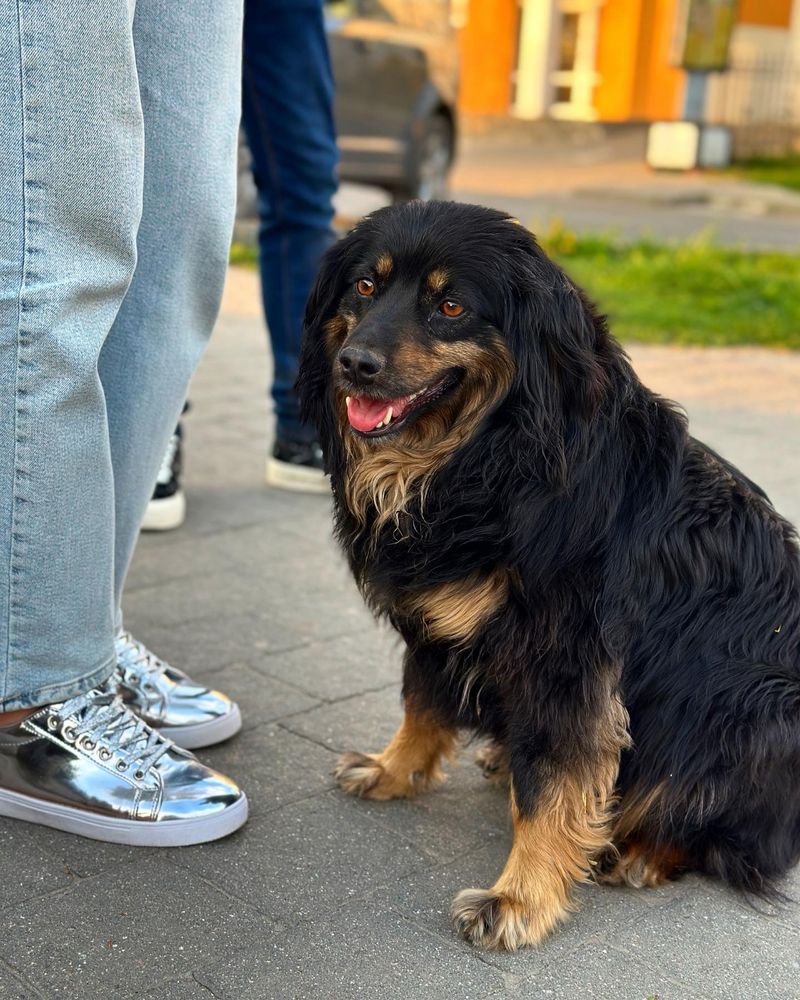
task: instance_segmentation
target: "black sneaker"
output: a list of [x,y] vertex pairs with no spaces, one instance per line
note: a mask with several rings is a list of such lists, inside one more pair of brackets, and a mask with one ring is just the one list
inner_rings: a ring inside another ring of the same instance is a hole
[[147,507],[141,527],[142,531],[165,531],[177,528],[184,522],[186,506],[185,496],[180,484],[180,478],[182,467],[182,428],[179,422],[169,442],[158,475],[153,495]]
[[265,480],[269,485],[291,491],[325,494],[330,492],[329,481],[323,470],[323,460],[322,449],[317,441],[306,443],[277,439],[273,448],[272,456],[267,459]]

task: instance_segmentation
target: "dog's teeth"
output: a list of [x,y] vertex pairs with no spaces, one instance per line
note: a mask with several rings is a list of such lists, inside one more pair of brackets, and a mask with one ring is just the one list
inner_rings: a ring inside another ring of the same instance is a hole
[[393,408],[390,406],[388,409],[386,414],[384,418],[384,423],[388,426],[392,419],[393,413]]

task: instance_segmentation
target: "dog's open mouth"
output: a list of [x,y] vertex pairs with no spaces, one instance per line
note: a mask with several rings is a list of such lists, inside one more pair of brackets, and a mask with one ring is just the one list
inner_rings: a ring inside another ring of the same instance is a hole
[[370,437],[378,437],[398,430],[423,411],[429,408],[457,383],[459,377],[454,373],[449,373],[434,383],[408,395],[392,399],[353,395],[347,397],[347,415],[351,427],[360,434]]

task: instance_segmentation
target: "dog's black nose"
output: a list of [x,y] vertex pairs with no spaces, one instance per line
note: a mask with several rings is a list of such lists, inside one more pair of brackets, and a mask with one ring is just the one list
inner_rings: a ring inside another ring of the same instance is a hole
[[339,360],[344,371],[357,381],[365,383],[372,382],[384,367],[384,359],[364,348],[353,346],[343,348],[339,355]]

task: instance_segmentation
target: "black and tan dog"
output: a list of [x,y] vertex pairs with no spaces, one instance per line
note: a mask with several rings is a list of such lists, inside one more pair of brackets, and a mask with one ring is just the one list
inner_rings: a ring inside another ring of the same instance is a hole
[[508,862],[492,889],[461,891],[451,910],[458,929],[475,944],[510,949],[539,942],[567,914],[573,884],[594,872],[605,881],[651,886],[690,868],[712,874],[745,891],[766,895],[800,855],[800,563],[795,533],[753,482],[689,434],[683,415],[640,383],[623,352],[583,294],[522,227],[496,211],[447,203],[413,203],[372,214],[328,252],[310,300],[299,385],[306,413],[319,429],[334,492],[336,531],[367,604],[390,621],[406,641],[403,725],[383,753],[348,753],[337,766],[338,781],[351,794],[377,799],[409,796],[434,783],[462,728],[493,739],[484,766],[509,773],[514,835]]

